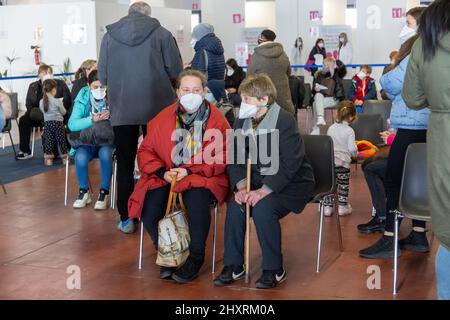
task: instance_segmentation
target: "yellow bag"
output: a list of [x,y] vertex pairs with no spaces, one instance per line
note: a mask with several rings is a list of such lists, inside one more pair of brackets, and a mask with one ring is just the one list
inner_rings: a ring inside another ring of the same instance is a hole
[[[187,218],[187,212],[182,199],[181,193],[174,193],[173,188],[176,182],[176,177],[174,177],[171,186],[165,217],[159,221],[158,228],[158,251],[156,263],[157,265],[167,267],[178,267],[184,264],[189,255],[190,236]],[[180,210],[175,210],[177,199],[178,198],[180,205]]]

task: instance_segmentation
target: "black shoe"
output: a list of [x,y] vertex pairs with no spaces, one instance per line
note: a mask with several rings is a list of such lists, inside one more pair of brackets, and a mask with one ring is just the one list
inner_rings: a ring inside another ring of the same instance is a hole
[[287,279],[287,273],[283,270],[285,269],[280,269],[278,270],[263,270],[263,274],[262,275],[256,282],[256,288],[261,289],[266,289],[273,288]]
[[177,268],[173,267],[160,267],[160,279],[167,279],[172,278],[172,274],[176,271]]
[[362,233],[368,234],[376,232],[384,232],[385,228],[385,221],[384,219],[380,219],[377,217],[373,217],[369,222],[365,224],[361,224],[357,226],[358,231]]
[[[359,251],[359,255],[362,257],[372,259],[386,259],[394,257],[394,237],[387,236],[383,235],[375,244],[365,249]],[[398,256],[401,256],[400,250],[398,250]]]
[[28,153],[21,152],[17,155],[16,159],[19,160],[24,160],[31,159],[33,156],[32,155]]
[[189,256],[185,263],[182,267],[172,274],[172,279],[179,283],[186,283],[190,282],[195,279],[198,275],[201,267],[203,264],[203,259],[200,259]]
[[406,238],[399,240],[399,247],[402,249],[416,252],[425,253],[430,251],[429,244],[425,232],[417,232],[413,230]]
[[213,283],[217,286],[224,286],[232,284],[233,282],[243,278],[245,275],[245,271],[243,267],[244,266],[238,266],[232,265],[230,266],[224,266],[224,267],[221,273],[218,277],[214,279]]

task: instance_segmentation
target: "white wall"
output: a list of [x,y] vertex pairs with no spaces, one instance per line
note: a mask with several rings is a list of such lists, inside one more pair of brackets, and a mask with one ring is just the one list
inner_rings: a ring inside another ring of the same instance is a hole
[[247,1],[245,5],[245,27],[248,28],[262,27],[266,27],[276,32],[276,6],[275,1]]
[[[13,63],[12,76],[22,75],[27,73],[36,74],[37,68],[34,59],[34,52],[30,49],[30,45],[40,45],[42,49],[41,54],[41,61],[54,65],[54,72],[59,74],[64,60],[69,57],[72,64],[72,70],[76,69],[84,59],[96,57],[95,11],[93,2],[71,2],[53,4],[0,6],[0,31],[6,32],[7,36],[0,40],[0,70],[5,70],[8,66],[5,56],[10,56],[14,52],[20,59]],[[74,23],[86,25],[87,31],[86,43],[76,44],[63,44],[63,25]],[[9,88],[12,84],[12,89],[19,93],[19,102],[24,102],[28,85],[33,80],[17,80],[15,81],[0,82],[2,87]],[[37,27],[41,27],[43,31],[43,36],[41,40],[35,40],[33,32]]]

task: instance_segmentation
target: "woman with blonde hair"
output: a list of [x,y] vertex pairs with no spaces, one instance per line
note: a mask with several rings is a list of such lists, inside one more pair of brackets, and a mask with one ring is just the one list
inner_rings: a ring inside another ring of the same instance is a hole
[[95,60],[89,59],[84,61],[76,72],[75,75],[75,79],[73,82],[73,86],[71,92],[71,93],[73,101],[74,103],[78,94],[82,88],[88,85],[88,77],[89,75],[92,71],[93,70],[97,69],[97,61]]

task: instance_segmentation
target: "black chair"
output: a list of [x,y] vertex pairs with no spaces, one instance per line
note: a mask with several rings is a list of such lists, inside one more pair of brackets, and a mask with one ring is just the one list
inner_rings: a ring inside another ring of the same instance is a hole
[[324,135],[303,135],[302,138],[304,142],[306,155],[310,162],[313,169],[315,180],[315,188],[310,203],[319,203],[320,213],[320,218],[319,233],[317,249],[317,259],[316,272],[320,273],[320,263],[324,217],[324,201],[330,197],[334,198],[334,215],[336,219],[337,228],[340,251],[341,253],[343,250],[342,235],[339,217],[337,210],[337,191],[334,160],[334,150],[333,141],[331,137]]
[[11,146],[12,146],[16,161],[17,159],[17,154],[14,143],[12,137],[11,133],[12,125],[12,120],[11,118],[6,120],[5,125],[1,132],[4,134],[4,133],[8,133],[8,134],[10,138]]
[[383,131],[383,120],[381,115],[377,114],[359,114],[357,118],[351,125],[355,132],[355,136],[356,140],[366,140],[376,145],[383,145],[384,143],[379,134],[379,133]]
[[362,108],[363,110],[362,114],[377,114],[381,115],[383,122],[383,130],[387,130],[387,121],[390,117],[391,110],[392,106],[392,102],[389,100],[369,100],[365,101]]
[[348,96],[350,89],[352,85],[352,80],[350,79],[343,79],[342,82],[343,82],[343,86],[346,99],[347,97],[348,99]]
[[394,258],[394,268],[393,295],[397,294],[398,251],[399,218],[405,218],[427,222],[431,221],[428,192],[427,175],[427,148],[426,143],[416,143],[410,145],[407,150],[404,167],[401,188],[399,203],[399,210],[395,211]]

